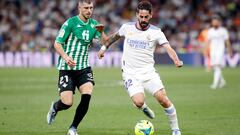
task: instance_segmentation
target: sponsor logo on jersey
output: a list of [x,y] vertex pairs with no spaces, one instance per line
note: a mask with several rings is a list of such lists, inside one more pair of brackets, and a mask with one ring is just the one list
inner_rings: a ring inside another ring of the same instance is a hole
[[64,36],[65,32],[64,28],[63,30],[62,28],[59,32],[59,33],[58,37],[62,38]]
[[89,25],[93,28],[96,26],[93,24]]
[[145,49],[149,48],[150,44],[149,46],[149,43],[143,40],[135,40],[127,39],[127,43],[128,43],[130,47],[137,48]]
[[66,22],[62,25],[68,26],[68,22]]

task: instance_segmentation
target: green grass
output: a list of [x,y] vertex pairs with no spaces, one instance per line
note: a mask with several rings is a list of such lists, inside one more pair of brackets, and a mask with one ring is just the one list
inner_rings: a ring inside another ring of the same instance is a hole
[[[227,81],[227,87],[217,90],[211,90],[209,87],[212,81],[212,74],[204,72],[204,68],[199,68],[185,67],[177,70],[174,66],[160,67],[157,68],[165,85],[169,97],[174,103],[177,108],[180,126],[182,130],[182,135],[240,135],[239,127],[240,123],[240,69],[224,69],[224,75]],[[80,99],[79,93],[75,94],[74,106],[68,110],[59,113],[54,124],[50,126],[46,124],[46,117],[51,101],[58,99],[57,85],[57,78],[58,74],[56,69],[24,69],[0,68],[0,135],[65,135],[74,115],[75,109]],[[94,74],[96,83],[89,111],[85,118],[78,128],[79,135],[134,135],[134,126],[137,121],[143,119],[147,119],[140,111],[134,108],[124,88],[120,85],[121,77],[121,69],[113,68],[100,69],[96,68]],[[156,118],[150,121],[154,124],[156,130],[154,135],[170,135],[170,131],[167,119],[160,105],[147,93],[147,103],[156,112]]]

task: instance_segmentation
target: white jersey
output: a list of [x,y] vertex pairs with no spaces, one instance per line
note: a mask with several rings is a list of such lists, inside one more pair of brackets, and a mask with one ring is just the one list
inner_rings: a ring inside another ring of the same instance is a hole
[[216,29],[214,28],[210,28],[208,32],[208,39],[210,42],[210,53],[215,53],[224,54],[225,50],[225,42],[229,37],[227,30],[224,27],[220,27]]
[[154,64],[154,52],[157,44],[162,45],[166,43],[168,43],[168,41],[165,36],[161,29],[156,27],[152,25],[146,30],[142,31],[136,28],[135,24],[137,24],[135,22],[131,22],[129,23],[123,24],[119,30],[119,35],[123,37],[125,37],[124,44],[124,49],[122,59],[122,68],[124,72],[129,74],[144,73],[151,71],[155,71]]

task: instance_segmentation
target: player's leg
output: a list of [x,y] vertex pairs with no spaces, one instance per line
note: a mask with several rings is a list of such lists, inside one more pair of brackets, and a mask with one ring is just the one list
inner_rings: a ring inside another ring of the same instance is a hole
[[221,88],[225,86],[226,84],[226,82],[222,74],[220,81],[219,88]]
[[131,74],[132,75],[124,73],[122,75],[124,82],[125,88],[127,91],[135,107],[137,107],[137,108],[142,110],[145,115],[152,119],[153,117],[154,119],[155,115],[153,111],[149,108],[145,102],[144,89],[140,81],[136,79],[135,80],[135,76]]
[[73,83],[72,78],[69,74],[68,71],[60,71],[59,74],[59,79],[58,86],[60,94],[60,99],[57,101],[52,103],[50,107],[49,111],[47,115],[47,122],[50,126],[54,120],[59,110],[60,111],[65,110],[71,107],[73,103],[73,95],[75,87],[75,85]]
[[131,98],[134,105],[138,108],[142,110],[145,115],[152,119],[156,116],[155,115],[153,111],[149,108],[145,102],[145,98],[144,93],[141,92],[139,93],[134,94]]
[[218,86],[220,82],[221,78],[221,68],[219,66],[215,65],[214,67],[213,65],[213,82],[211,86],[212,89],[216,89]]
[[165,90],[163,89],[160,90],[156,92],[155,92],[154,96],[156,99],[161,105],[164,109],[165,113],[169,120],[171,129],[172,131],[172,135],[181,135],[181,134],[178,123],[177,115],[176,110],[174,106],[169,99],[166,94]]
[[82,120],[86,114],[88,110],[91,97],[91,95],[93,88],[93,84],[90,82],[88,82],[80,86],[79,91],[80,89],[81,96],[81,100],[76,110],[75,115],[73,121],[71,125],[71,127],[77,128],[79,124]]
[[223,87],[225,85],[225,81],[222,74],[222,68],[221,70],[222,61],[224,58],[224,53],[219,53],[213,52],[212,51],[211,60],[213,67],[213,82],[211,86],[212,89],[217,89],[215,88]]
[[143,83],[144,88],[146,88],[147,92],[148,92],[153,95],[156,99],[161,105],[164,109],[165,113],[169,119],[170,125],[172,132],[173,135],[181,135],[181,133],[179,129],[178,123],[176,110],[174,106],[168,98],[164,89],[164,87],[159,75],[155,72],[151,72],[153,73],[148,73],[151,75],[151,79]]
[[69,129],[68,134],[72,135],[72,134],[70,134],[75,132],[77,135],[76,130],[79,124],[82,120],[86,114],[88,110],[91,97],[91,96],[93,89],[94,81],[92,72],[91,68],[87,68],[80,71],[79,70],[77,74],[76,72],[76,78],[78,78],[77,81],[77,85],[81,94],[81,100],[76,110],[73,121]]
[[68,131],[68,135],[78,135],[77,132],[77,128],[79,124],[82,120],[86,114],[88,110],[89,106],[90,98],[91,100],[91,95],[93,88],[93,84],[90,82],[88,82],[80,86],[79,91],[80,89],[81,96],[81,100],[76,110],[73,121]]

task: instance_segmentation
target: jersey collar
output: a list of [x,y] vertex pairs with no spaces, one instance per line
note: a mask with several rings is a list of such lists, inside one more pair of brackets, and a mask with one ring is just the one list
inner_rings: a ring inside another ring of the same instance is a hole
[[139,29],[137,26],[137,21],[135,24],[136,29],[140,30],[141,31],[145,31],[149,29],[150,25],[149,23],[147,27],[143,29]]
[[88,19],[86,23],[83,21],[81,19],[79,15],[78,16],[77,14],[78,18],[83,25],[87,25],[88,24],[90,19]]

